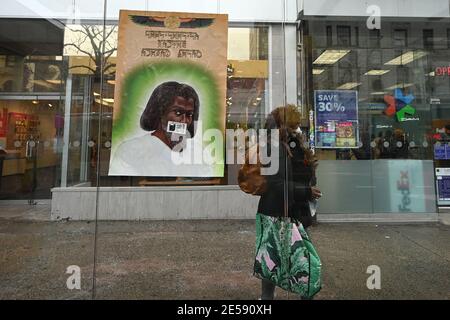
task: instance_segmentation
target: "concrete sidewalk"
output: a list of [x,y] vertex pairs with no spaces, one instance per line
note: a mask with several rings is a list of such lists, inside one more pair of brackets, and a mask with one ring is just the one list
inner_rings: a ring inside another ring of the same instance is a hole
[[[193,221],[100,222],[97,226],[96,285],[96,299],[257,299],[259,294],[259,282],[252,274],[255,235],[254,220],[199,220]],[[450,299],[450,226],[434,223],[422,224],[389,224],[351,223],[329,224],[321,223],[308,231],[323,261],[323,290],[317,295],[317,299]],[[0,299],[90,299],[92,295],[95,223],[69,222],[28,221],[12,216],[0,219]],[[66,268],[71,265],[79,265],[82,271],[82,290],[68,290],[66,286]],[[381,267],[381,290],[369,290],[365,284],[369,275],[365,272],[370,264]],[[293,295],[277,289],[277,299],[298,299]]]

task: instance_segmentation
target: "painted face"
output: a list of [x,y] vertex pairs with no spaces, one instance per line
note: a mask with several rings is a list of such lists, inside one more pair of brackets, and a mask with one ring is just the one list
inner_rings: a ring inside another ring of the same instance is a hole
[[164,124],[166,125],[168,121],[172,121],[177,122],[186,123],[188,128],[190,126],[193,120],[194,112],[194,103],[193,99],[186,99],[182,97],[176,96],[171,106],[169,106],[164,116]]

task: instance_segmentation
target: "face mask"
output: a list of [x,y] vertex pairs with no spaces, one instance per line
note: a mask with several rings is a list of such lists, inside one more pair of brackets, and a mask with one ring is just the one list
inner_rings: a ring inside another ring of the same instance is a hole
[[172,121],[168,121],[167,126],[167,132],[174,133],[180,135],[185,135],[187,130],[187,124],[185,123],[176,122]]

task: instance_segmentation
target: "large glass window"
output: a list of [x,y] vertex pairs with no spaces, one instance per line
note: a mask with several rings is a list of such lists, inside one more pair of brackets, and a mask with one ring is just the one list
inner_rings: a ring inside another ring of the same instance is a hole
[[[433,152],[432,125],[432,110],[437,107],[430,104],[430,99],[436,96],[436,90],[448,89],[441,79],[433,75],[437,58],[447,51],[443,46],[434,46],[436,34],[445,34],[446,28],[444,24],[436,23],[434,28],[430,30],[430,24],[425,22],[412,25],[403,23],[384,21],[380,30],[368,30],[362,21],[349,21],[346,26],[340,21],[333,22],[327,21],[327,25],[333,24],[337,28],[338,42],[331,46],[327,40],[329,27],[319,20],[310,20],[308,27],[308,35],[311,39],[312,62],[305,67],[312,69],[313,81],[306,92],[310,96],[309,100],[313,106],[315,90],[336,91],[356,91],[358,99],[359,148],[331,148],[324,149],[317,145],[317,155],[322,161],[318,172],[322,183],[336,190],[335,185],[350,185],[349,194],[338,197],[355,199],[354,204],[337,208],[331,205],[340,202],[334,197],[329,206],[325,203],[321,206],[325,212],[332,213],[337,211],[352,212],[393,212],[431,212],[435,210],[435,202],[427,200],[434,196]],[[396,193],[402,192],[396,184],[401,182],[401,172],[409,171],[409,179],[415,179],[426,188],[409,190],[415,199],[421,199],[415,205],[405,206],[397,206]],[[361,160],[347,169],[346,161]],[[386,197],[383,190],[391,190],[391,195]],[[339,175],[335,170],[344,170]],[[333,160],[344,160],[344,162],[333,162]],[[352,32],[356,27],[360,32]],[[360,195],[355,198],[350,193]],[[438,96],[444,99],[445,93]],[[337,192],[326,189],[333,194]],[[360,40],[352,40],[356,36]],[[413,170],[421,174],[416,175]]]
[[[95,61],[101,59],[96,56],[102,54],[92,47],[88,37],[94,37],[94,43],[98,43],[100,34],[97,30],[99,25],[83,25],[76,28],[66,27],[65,45],[70,67],[74,75],[88,77],[90,81],[91,91],[94,101],[91,112],[91,121],[90,128],[91,136],[95,137],[92,141],[97,145],[96,136],[100,139],[99,146],[100,160],[99,177],[101,186],[146,186],[179,185],[237,185],[237,172],[239,166],[232,164],[225,166],[225,178],[194,178],[158,177],[114,177],[108,176],[112,129],[112,115],[114,111],[115,61],[117,46],[117,25],[107,25],[106,58],[103,87],[102,102],[99,98],[99,75],[101,71]],[[248,26],[230,26],[228,30],[228,72],[226,105],[226,129],[234,129],[261,128],[269,108],[269,61],[269,25],[252,24]],[[89,181],[95,186],[96,176]],[[102,116],[100,127],[98,122],[100,111]],[[97,134],[101,127],[101,136]],[[95,155],[91,164],[96,161]]]
[[[0,9],[0,234],[0,298],[17,299],[125,299],[174,299],[257,298],[254,288],[260,285],[251,278],[252,264],[245,260],[254,254],[254,219],[260,198],[242,192],[236,184],[240,164],[226,163],[223,177],[109,176],[114,121],[117,114],[116,71],[121,61],[117,58],[119,11],[127,8],[145,11],[172,9],[177,11],[233,12],[230,17],[235,18],[236,12],[254,10],[242,19],[230,19],[228,26],[228,51],[211,47],[212,52],[226,57],[226,85],[224,121],[225,129],[262,129],[271,110],[289,103],[297,103],[302,116],[300,129],[314,139],[315,91],[354,93],[358,121],[355,135],[332,120],[327,137],[339,134],[356,140],[356,147],[314,145],[318,160],[317,185],[324,194],[317,206],[319,219],[367,219],[367,214],[386,214],[373,218],[388,220],[408,212],[413,219],[435,219],[436,205],[435,185],[450,183],[450,179],[435,181],[434,169],[450,167],[450,31],[447,20],[383,17],[381,29],[368,30],[365,18],[314,15],[297,19],[303,12],[289,12],[299,1],[263,1],[236,7],[235,1],[163,1],[62,0],[52,1],[11,1]],[[292,203],[291,182],[303,174],[287,161],[280,164],[283,179],[281,206]],[[431,275],[421,293],[428,298],[431,291],[438,297],[443,294]],[[325,297],[334,297],[339,290],[349,291],[344,282],[335,280],[336,288],[328,287]],[[132,22],[161,26],[161,16],[144,19],[140,16]],[[169,15],[166,28],[192,21]],[[446,280],[448,273],[444,259],[433,264]],[[342,256],[325,255],[329,266],[338,266]],[[194,113],[176,108],[171,111],[191,118]],[[310,230],[314,242],[314,234],[332,230],[326,227]],[[319,247],[333,242],[324,237],[317,237]],[[25,10],[7,18],[14,5]],[[396,291],[382,291],[404,297],[403,286]],[[148,90],[147,77],[137,82]],[[391,252],[394,256],[405,248],[399,246]],[[175,37],[178,33],[166,32],[162,37]],[[294,140],[288,146],[300,152]],[[265,12],[268,8],[279,9],[280,13]],[[417,248],[411,248],[410,255],[417,256]],[[444,229],[436,233],[435,239],[442,237]],[[283,294],[280,298],[292,299],[292,295]],[[164,42],[161,46],[171,46],[175,42]],[[240,145],[232,145],[232,155]],[[201,28],[212,21],[201,21]],[[441,194],[450,200],[450,192]],[[132,94],[129,87],[123,95]],[[334,110],[344,111],[338,104]],[[401,260],[409,262],[405,253]],[[359,290],[351,295],[358,298]]]
[[40,19],[33,20],[9,19],[0,19],[0,113],[1,117],[0,140],[0,146],[4,151],[1,161],[2,166],[1,177],[0,199],[7,200],[16,200],[51,199],[51,187],[59,186],[61,170],[61,145],[63,132],[65,67],[62,55],[62,43],[63,33],[61,29],[46,20]]
[[[90,223],[95,216],[95,211],[84,217],[91,220],[74,222],[70,227],[62,223],[70,219],[63,210],[75,202],[77,212],[81,212],[88,202],[85,198],[69,197],[65,194],[54,195],[55,188],[76,186],[90,181],[90,176],[95,176],[96,168],[88,166],[88,160],[94,151],[93,146],[88,147],[90,128],[90,80],[87,76],[73,73],[65,49],[66,21],[40,18],[1,18],[0,23],[0,208],[3,229],[1,270],[2,298],[11,299],[88,299],[92,297],[93,254],[94,244],[94,223]],[[66,281],[71,274],[80,275],[79,281]],[[101,11],[102,6],[96,7],[92,2],[92,7]]]

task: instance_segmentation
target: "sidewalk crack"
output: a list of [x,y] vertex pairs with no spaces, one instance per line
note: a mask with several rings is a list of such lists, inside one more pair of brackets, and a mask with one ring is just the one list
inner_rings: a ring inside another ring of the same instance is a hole
[[431,249],[424,246],[418,242],[397,230],[392,228],[389,228],[404,238],[408,240],[416,245],[421,248],[439,257],[448,262],[450,262],[450,260],[438,253]]

